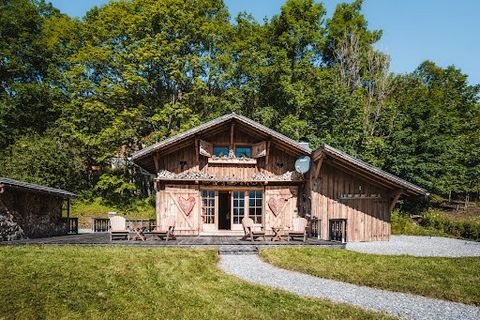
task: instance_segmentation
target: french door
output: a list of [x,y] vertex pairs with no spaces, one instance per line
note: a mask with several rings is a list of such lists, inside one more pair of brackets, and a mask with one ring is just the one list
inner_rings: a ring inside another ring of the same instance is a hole
[[[201,191],[202,205],[202,217],[203,231],[230,230],[243,230],[242,225],[242,219],[249,216],[257,225],[261,225],[263,221],[264,203],[263,191],[260,189],[249,190],[243,189],[223,191],[206,189]],[[230,204],[225,204],[225,196],[229,197]]]

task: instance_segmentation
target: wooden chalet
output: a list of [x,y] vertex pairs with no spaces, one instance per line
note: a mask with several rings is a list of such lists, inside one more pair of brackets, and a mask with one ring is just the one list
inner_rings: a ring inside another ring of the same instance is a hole
[[[307,217],[316,236],[323,239],[354,241],[385,240],[390,236],[390,213],[400,195],[417,196],[426,195],[425,190],[324,144],[313,152],[305,143],[295,141],[248,118],[232,113],[213,120],[173,137],[136,152],[132,158],[135,163],[155,175],[157,224],[164,227],[165,221],[175,221],[176,233],[180,235],[235,235],[242,232],[242,218],[249,216],[258,227],[264,227],[268,234],[273,226],[288,229],[292,225],[292,220],[298,216]],[[311,167],[304,175],[295,170],[296,159],[311,157]]]

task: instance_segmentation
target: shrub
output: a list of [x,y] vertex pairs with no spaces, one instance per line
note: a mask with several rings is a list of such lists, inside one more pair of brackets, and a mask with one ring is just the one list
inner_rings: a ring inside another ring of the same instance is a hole
[[463,238],[478,241],[480,241],[480,221],[476,219],[471,217],[458,215],[459,216],[450,215],[436,211],[428,211],[421,223],[422,226],[428,228],[433,228],[440,231],[454,236],[459,238]]

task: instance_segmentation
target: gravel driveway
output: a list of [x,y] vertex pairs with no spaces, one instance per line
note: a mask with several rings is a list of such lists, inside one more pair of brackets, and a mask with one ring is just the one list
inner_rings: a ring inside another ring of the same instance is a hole
[[390,255],[399,255],[403,254],[415,256],[457,257],[468,256],[480,256],[480,242],[467,241],[449,238],[421,236],[403,236],[391,236],[390,241],[359,242],[346,244],[346,249],[366,253]]
[[387,313],[407,319],[449,319],[476,320],[480,319],[480,308],[472,306],[409,294],[399,293],[359,286],[338,281],[320,278],[278,268],[264,262],[256,255],[221,255],[219,265],[222,270],[227,273],[251,282],[281,289],[301,295],[311,297],[324,299],[340,303],[346,303],[363,308]]

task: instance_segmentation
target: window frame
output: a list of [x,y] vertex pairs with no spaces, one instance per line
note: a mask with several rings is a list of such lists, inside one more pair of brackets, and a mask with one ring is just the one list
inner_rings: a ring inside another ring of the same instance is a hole
[[[255,224],[263,224],[263,219],[264,207],[263,209],[264,192],[261,190],[249,190],[248,193],[248,216],[253,220]],[[253,205],[250,204],[253,199]],[[253,209],[253,216],[251,213]]]
[[214,225],[216,225],[216,192],[212,190],[202,190],[201,192],[202,204],[202,218],[203,224]]

